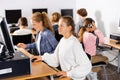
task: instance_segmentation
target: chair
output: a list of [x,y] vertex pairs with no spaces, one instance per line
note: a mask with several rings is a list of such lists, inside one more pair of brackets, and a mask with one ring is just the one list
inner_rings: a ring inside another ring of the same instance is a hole
[[[102,67],[104,72],[104,75],[106,75],[106,68],[105,68],[108,62],[108,58],[102,55],[98,54],[96,54],[96,55],[91,57],[90,55],[86,53],[88,57],[91,61],[92,65],[93,68]],[[108,78],[109,77],[105,76],[105,80],[108,80]],[[81,42],[81,43],[84,50],[84,47],[83,42]],[[92,71],[94,72],[98,72],[99,71],[94,71],[94,68]]]
[[17,45],[19,43],[25,43],[25,44],[33,42],[32,41],[32,34],[27,34],[25,35],[12,35],[12,40],[14,45]]
[[[106,66],[108,63],[108,58],[102,55],[98,54],[94,56],[93,56],[91,61],[92,63],[93,68],[99,67],[103,68],[104,74],[104,76],[105,80],[108,80],[108,77],[105,75],[107,75],[106,70]],[[97,71],[93,69],[93,72],[98,72],[98,69]]]

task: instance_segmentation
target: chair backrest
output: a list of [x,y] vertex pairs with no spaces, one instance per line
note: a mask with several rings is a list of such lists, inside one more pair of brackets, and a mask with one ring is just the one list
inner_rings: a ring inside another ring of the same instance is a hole
[[17,45],[19,43],[25,43],[25,44],[33,42],[32,41],[32,34],[27,34],[25,35],[12,35],[12,40],[14,45]]

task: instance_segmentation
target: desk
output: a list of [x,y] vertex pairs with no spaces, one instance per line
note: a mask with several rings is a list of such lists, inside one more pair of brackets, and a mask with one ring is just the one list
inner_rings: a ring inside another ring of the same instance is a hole
[[119,50],[118,57],[118,72],[120,72],[120,44],[116,44],[117,41],[113,39],[108,40],[110,41],[105,42],[105,46],[106,45],[110,46]]
[[[9,78],[3,79],[6,80],[23,80],[36,78],[48,76],[50,76],[51,80],[54,80],[53,77],[54,74],[57,74],[57,71],[56,71],[48,66],[48,65],[43,62],[34,62],[33,64],[32,62],[31,70],[32,70],[31,74],[27,75],[19,76]],[[21,48],[17,48],[18,50],[22,50],[20,51],[25,53],[23,54],[28,54],[29,53],[25,50]],[[29,57],[30,57],[31,56],[29,56]],[[24,65],[23,64],[23,66],[24,66]],[[27,55],[27,56],[28,56],[28,55]]]
[[[32,63],[32,64],[31,68],[32,67],[31,71],[32,69],[32,73],[28,75],[19,76],[3,79],[6,80],[23,80],[37,78],[41,77],[50,76],[50,79],[53,80],[54,80],[53,75],[57,74],[57,71],[53,69],[43,62],[36,62]],[[26,55],[26,56],[31,57],[32,55],[24,49],[22,48],[17,48],[16,46],[16,49],[20,51]],[[63,78],[58,78],[56,79],[55,77],[55,80],[71,80],[71,78],[67,77]]]

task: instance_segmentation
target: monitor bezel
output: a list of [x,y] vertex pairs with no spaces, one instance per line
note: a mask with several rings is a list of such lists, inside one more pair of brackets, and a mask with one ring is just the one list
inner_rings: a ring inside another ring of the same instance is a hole
[[0,17],[0,27],[2,32],[3,40],[4,43],[7,49],[8,54],[7,52],[8,56],[9,54],[9,58],[13,58],[14,57],[13,53],[14,55],[15,51],[12,40],[10,34],[10,32],[8,28],[6,18],[4,17]]
[[[14,25],[18,23],[18,20],[21,16],[22,18],[22,10],[20,9],[12,9],[14,10],[11,9],[9,10],[5,10],[5,15],[7,23],[10,24]],[[11,19],[12,19],[12,20],[11,21]]]
[[[73,17],[73,9],[61,9],[61,16],[69,16]],[[69,11],[69,14],[66,14],[66,15],[62,13],[67,12],[68,13]]]
[[48,9],[46,8],[34,8],[33,10],[32,8],[32,13],[38,12],[42,12],[40,13],[44,12],[48,13]]

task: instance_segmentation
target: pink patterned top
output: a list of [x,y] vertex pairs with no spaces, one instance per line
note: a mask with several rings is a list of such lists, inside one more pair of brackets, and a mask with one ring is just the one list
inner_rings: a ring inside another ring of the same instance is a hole
[[88,32],[84,32],[83,37],[83,43],[85,52],[92,56],[96,54],[96,39],[97,37],[91,33]]
[[104,42],[104,36],[102,32],[98,29],[97,29],[93,32],[98,36],[99,40],[99,44],[103,44]]

